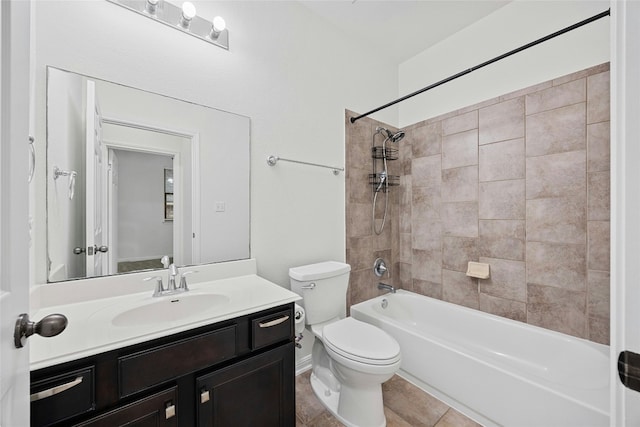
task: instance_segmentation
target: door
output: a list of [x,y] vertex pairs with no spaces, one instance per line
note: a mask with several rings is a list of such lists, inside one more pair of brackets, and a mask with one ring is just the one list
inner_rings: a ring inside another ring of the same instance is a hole
[[119,164],[118,157],[115,150],[108,148],[108,186],[107,190],[108,222],[108,249],[107,256],[109,268],[108,274],[114,274],[118,272],[117,260],[118,260],[118,197],[119,175]]
[[29,358],[28,345],[20,349],[15,348],[13,340],[13,329],[19,314],[28,312],[29,272],[28,186],[27,179],[28,172],[29,94],[29,64],[30,1],[0,1],[0,100],[0,197],[0,417],[0,426],[25,426],[29,424]]
[[107,213],[106,190],[105,186],[106,180],[106,152],[102,142],[102,120],[96,96],[95,82],[88,80],[86,90],[86,154],[85,179],[86,229],[86,277],[101,276],[108,273],[107,242],[108,232],[105,230],[108,224],[106,219]]
[[[640,121],[640,37],[640,1],[612,1],[612,8],[612,105],[612,151],[612,268],[611,353],[612,369],[611,426],[640,426],[640,343],[640,280],[637,269],[640,258],[640,195],[640,170],[637,166],[640,162]],[[617,362],[622,353],[621,365]]]
[[231,426],[247,426],[282,427],[295,425],[295,405],[294,354],[293,343],[289,343],[268,351],[209,374],[196,378],[196,386],[198,427]]

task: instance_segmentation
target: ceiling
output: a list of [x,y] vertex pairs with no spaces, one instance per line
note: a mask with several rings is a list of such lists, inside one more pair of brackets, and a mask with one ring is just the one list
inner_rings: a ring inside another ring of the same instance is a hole
[[302,4],[348,35],[374,47],[384,56],[395,63],[399,64],[486,16],[510,2],[510,0],[416,0],[412,1],[400,0],[299,0]]

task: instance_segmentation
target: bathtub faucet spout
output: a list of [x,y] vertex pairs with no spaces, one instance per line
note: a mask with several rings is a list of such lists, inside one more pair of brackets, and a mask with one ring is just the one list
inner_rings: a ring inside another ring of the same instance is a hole
[[392,286],[381,282],[379,282],[378,287],[378,289],[382,290],[386,290],[392,293],[396,293],[396,291],[395,287]]

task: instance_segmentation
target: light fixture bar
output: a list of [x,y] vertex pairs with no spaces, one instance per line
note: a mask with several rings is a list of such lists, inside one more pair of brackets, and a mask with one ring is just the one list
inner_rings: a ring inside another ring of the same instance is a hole
[[[216,17],[212,22],[197,15],[185,21],[185,14],[183,14],[183,8],[170,3],[165,0],[107,0],[110,2],[116,4],[153,20],[161,23],[224,49],[229,50],[229,31],[225,28],[218,32],[219,24],[221,18]],[[190,9],[193,5],[187,7],[189,13],[192,11]],[[213,28],[214,20],[217,25],[215,29]],[[224,23],[224,19],[220,22]],[[195,15],[195,8],[193,12]]]

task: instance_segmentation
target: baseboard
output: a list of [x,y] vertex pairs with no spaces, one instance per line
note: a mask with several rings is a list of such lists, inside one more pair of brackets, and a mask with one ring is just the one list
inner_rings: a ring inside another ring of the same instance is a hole
[[295,372],[296,376],[310,369],[311,369],[311,356],[310,354],[308,355],[303,357],[296,361]]

